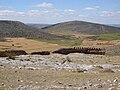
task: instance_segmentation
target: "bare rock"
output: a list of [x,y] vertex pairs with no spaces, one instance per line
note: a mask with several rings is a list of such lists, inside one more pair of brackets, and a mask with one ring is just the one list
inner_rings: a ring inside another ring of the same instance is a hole
[[6,84],[2,83],[0,84],[3,86]]
[[103,88],[103,85],[101,84],[95,84],[94,86],[97,88]]
[[109,90],[115,90],[115,88],[114,87],[110,87],[110,88],[107,89]]

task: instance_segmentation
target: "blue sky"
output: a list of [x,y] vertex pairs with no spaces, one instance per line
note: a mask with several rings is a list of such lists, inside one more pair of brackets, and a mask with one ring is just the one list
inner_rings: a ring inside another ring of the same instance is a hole
[[109,24],[120,24],[120,0],[0,0],[0,20],[14,20],[21,21],[25,23],[56,23],[60,22],[76,20],[92,22],[96,23]]

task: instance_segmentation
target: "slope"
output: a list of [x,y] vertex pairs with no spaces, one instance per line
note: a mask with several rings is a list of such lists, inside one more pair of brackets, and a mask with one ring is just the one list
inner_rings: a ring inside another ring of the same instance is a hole
[[17,21],[13,21],[1,20],[0,23],[0,38],[7,37],[19,37],[34,38],[49,39],[60,39],[64,37],[62,37],[50,34],[43,32],[36,28],[31,27],[21,22]]
[[68,21],[70,22],[65,22],[56,24],[46,27],[42,28],[43,31],[46,32],[57,34],[107,34],[116,33],[120,33],[120,28],[106,25],[99,24],[87,22],[79,21]]
[[27,24],[28,26],[32,26],[31,27],[40,29],[51,25],[49,24]]

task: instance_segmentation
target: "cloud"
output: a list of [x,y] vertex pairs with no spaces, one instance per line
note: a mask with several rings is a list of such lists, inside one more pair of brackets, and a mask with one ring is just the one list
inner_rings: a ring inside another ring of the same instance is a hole
[[50,12],[46,10],[31,10],[24,12],[19,12],[11,10],[0,10],[0,16],[7,17],[26,17],[26,18],[30,17],[34,17],[47,14],[48,13]]
[[80,17],[78,13],[74,10],[70,9],[51,9],[53,10],[46,9],[48,10],[35,10],[21,11],[23,12],[12,10],[0,10],[0,19],[16,20],[18,20],[26,22],[29,21],[27,22],[31,22],[35,23],[33,22],[49,23],[64,21],[69,20],[78,19],[76,18]]
[[39,4],[33,5],[33,7],[37,7],[48,8],[53,8],[55,6],[51,3],[41,3],[43,4]]
[[13,7],[7,6],[0,6],[0,9],[8,9]]
[[102,11],[101,14],[102,17],[108,17],[115,16],[117,16],[115,15],[120,16],[120,10],[115,10],[111,11]]
[[18,14],[16,11],[8,10],[0,10],[0,16],[12,16],[10,15],[15,16]]
[[71,9],[65,9],[64,12],[75,12],[75,10]]
[[94,6],[96,7],[91,7],[81,8],[81,10],[89,10],[90,11],[97,10],[101,7],[97,6]]
[[[18,20],[23,22],[32,23],[52,23],[61,22],[73,20],[78,20],[87,21],[98,22],[107,23],[105,22],[110,23],[120,23],[120,10],[108,11],[97,12],[99,13],[97,14],[83,13],[82,11],[78,11],[73,9],[58,9],[52,8],[54,9],[48,9],[32,10],[24,11],[8,10],[10,9],[6,10],[0,10],[0,19],[3,20],[3,19],[7,20],[5,19],[10,20]],[[113,17],[110,17],[111,16]]]

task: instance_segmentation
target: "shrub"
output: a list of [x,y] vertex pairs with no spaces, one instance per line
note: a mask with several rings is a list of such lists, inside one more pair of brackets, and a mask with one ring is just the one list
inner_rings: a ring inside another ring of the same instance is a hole
[[79,73],[83,73],[83,72],[88,70],[77,68],[76,71]]
[[68,57],[65,58],[67,59],[63,61],[62,64],[64,64],[66,62],[72,62],[70,58]]
[[72,62],[70,58],[68,57],[66,57],[66,61],[68,62]]
[[0,57],[5,57],[10,56],[10,54],[5,52],[0,52]]
[[8,59],[10,59],[15,60],[15,56],[10,55],[9,57],[8,55]]
[[100,71],[102,73],[113,73],[115,72],[111,69],[107,68]]

